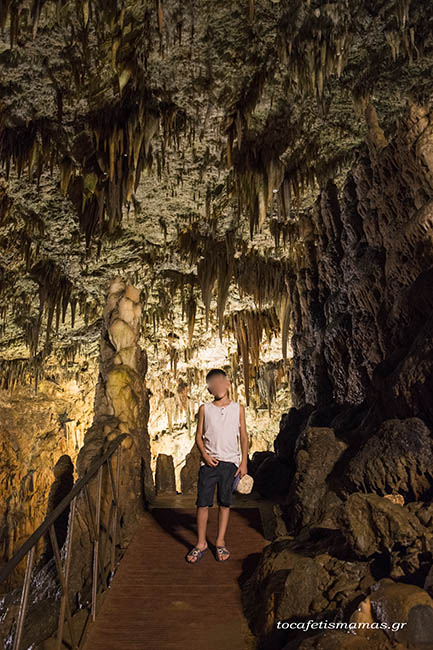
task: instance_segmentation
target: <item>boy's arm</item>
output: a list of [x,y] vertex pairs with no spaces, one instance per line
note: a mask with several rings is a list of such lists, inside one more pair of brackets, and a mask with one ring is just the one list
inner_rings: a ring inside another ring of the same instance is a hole
[[248,448],[248,437],[246,429],[245,407],[241,404],[240,407],[240,440],[242,455],[242,459],[240,465],[240,471],[241,479],[247,472]]
[[204,447],[203,438],[204,410],[204,404],[201,404],[199,408],[198,415],[198,421],[196,435],[196,443],[199,449],[204,461],[207,465],[214,466],[218,464],[219,461],[208,455]]

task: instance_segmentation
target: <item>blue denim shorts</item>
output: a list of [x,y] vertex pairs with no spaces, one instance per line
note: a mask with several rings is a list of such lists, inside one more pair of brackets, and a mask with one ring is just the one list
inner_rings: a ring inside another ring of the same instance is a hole
[[219,506],[224,506],[229,507],[232,503],[234,475],[239,467],[234,463],[220,460],[217,466],[212,467],[207,464],[200,466],[198,477],[196,506],[203,507],[212,507],[214,499],[215,485],[217,485],[217,502]]

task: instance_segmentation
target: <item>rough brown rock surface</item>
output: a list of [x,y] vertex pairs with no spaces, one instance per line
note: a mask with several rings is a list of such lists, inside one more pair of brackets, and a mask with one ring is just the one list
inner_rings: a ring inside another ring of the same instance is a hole
[[433,485],[433,438],[430,430],[420,418],[400,419],[385,420],[380,426],[377,432],[369,439],[349,462],[345,475],[351,490],[358,490],[366,492],[375,492],[382,495],[396,491],[403,495],[407,500],[411,500],[426,497],[431,493]]
[[428,397],[432,391],[432,341],[428,333],[432,325],[431,276],[433,249],[431,230],[433,223],[433,173],[428,140],[432,128],[433,116],[424,107],[411,104],[401,121],[396,137],[377,153],[372,146],[361,151],[347,178],[340,198],[334,184],[330,182],[317,199],[312,212],[305,213],[299,229],[299,242],[296,250],[297,270],[290,282],[295,334],[292,340],[296,362],[291,376],[295,407],[307,402],[316,405],[325,405],[330,402],[361,404],[366,398],[380,420],[418,416],[431,423],[433,419],[431,401]]
[[[296,267],[290,281],[294,327],[292,377],[294,407],[282,419],[274,453],[293,466],[291,486],[285,498],[280,498],[278,536],[264,551],[258,567],[243,589],[248,619],[263,648],[400,648],[418,638],[433,643],[433,632],[430,597],[433,550],[431,523],[433,417],[432,404],[433,384],[431,270],[433,263],[433,170],[428,142],[432,127],[433,113],[412,103],[399,124],[396,136],[388,142],[370,139],[358,156],[346,178],[341,195],[331,181],[324,187],[311,211],[302,216],[294,249]],[[353,636],[333,631],[304,635],[276,628],[278,620],[348,620],[362,601],[373,622],[405,620],[408,636],[378,630]],[[337,565],[342,586],[333,587],[329,569]],[[351,570],[355,572],[356,580],[347,580]]]

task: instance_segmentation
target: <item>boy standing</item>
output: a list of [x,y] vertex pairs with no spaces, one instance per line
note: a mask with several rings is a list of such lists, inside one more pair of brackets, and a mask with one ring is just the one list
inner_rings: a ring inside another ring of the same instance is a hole
[[[198,413],[198,423],[196,435],[196,442],[202,456],[198,478],[198,489],[196,502],[197,510],[197,544],[186,556],[187,562],[194,563],[201,559],[202,555],[207,548],[206,535],[208,516],[208,508],[213,506],[214,490],[217,483],[217,500],[219,507],[216,547],[218,561],[226,561],[231,555],[225,545],[225,533],[227,528],[232,497],[232,489],[234,478],[239,473],[241,478],[247,473],[248,441],[246,427],[244,406],[229,399],[227,394],[230,382],[223,369],[211,369],[206,376],[206,381],[209,392],[214,396],[214,400],[200,405]],[[239,437],[242,451],[242,462],[240,462]]]

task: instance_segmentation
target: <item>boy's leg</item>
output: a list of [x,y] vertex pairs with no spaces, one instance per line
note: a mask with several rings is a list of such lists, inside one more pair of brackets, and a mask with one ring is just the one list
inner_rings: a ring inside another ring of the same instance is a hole
[[[197,506],[197,542],[194,547],[198,547],[200,550],[204,550],[207,548],[206,533],[208,517],[208,506]],[[193,563],[197,561],[197,557],[193,556],[189,557],[189,553],[187,558],[190,563]]]
[[208,506],[197,506],[197,527],[198,535],[196,547],[197,546],[201,549],[205,549],[207,545],[206,538],[206,534],[208,518]]
[[234,474],[236,473],[237,467],[234,463],[220,461],[220,473],[217,490],[217,501],[219,506],[218,525],[218,529],[216,542],[216,546],[225,546],[225,536],[228,524],[230,510],[230,506],[232,502],[232,493]]
[[218,522],[218,529],[216,542],[216,546],[225,546],[225,534],[227,529],[230,511],[230,506],[225,506],[219,505]]
[[[202,550],[207,549],[206,533],[208,518],[208,508],[213,506],[213,501],[215,486],[217,479],[217,474],[214,468],[206,465],[202,465],[199,471],[197,489],[197,498],[195,503],[197,507],[197,541],[196,546]],[[197,558],[192,558],[188,561],[195,562]]]

